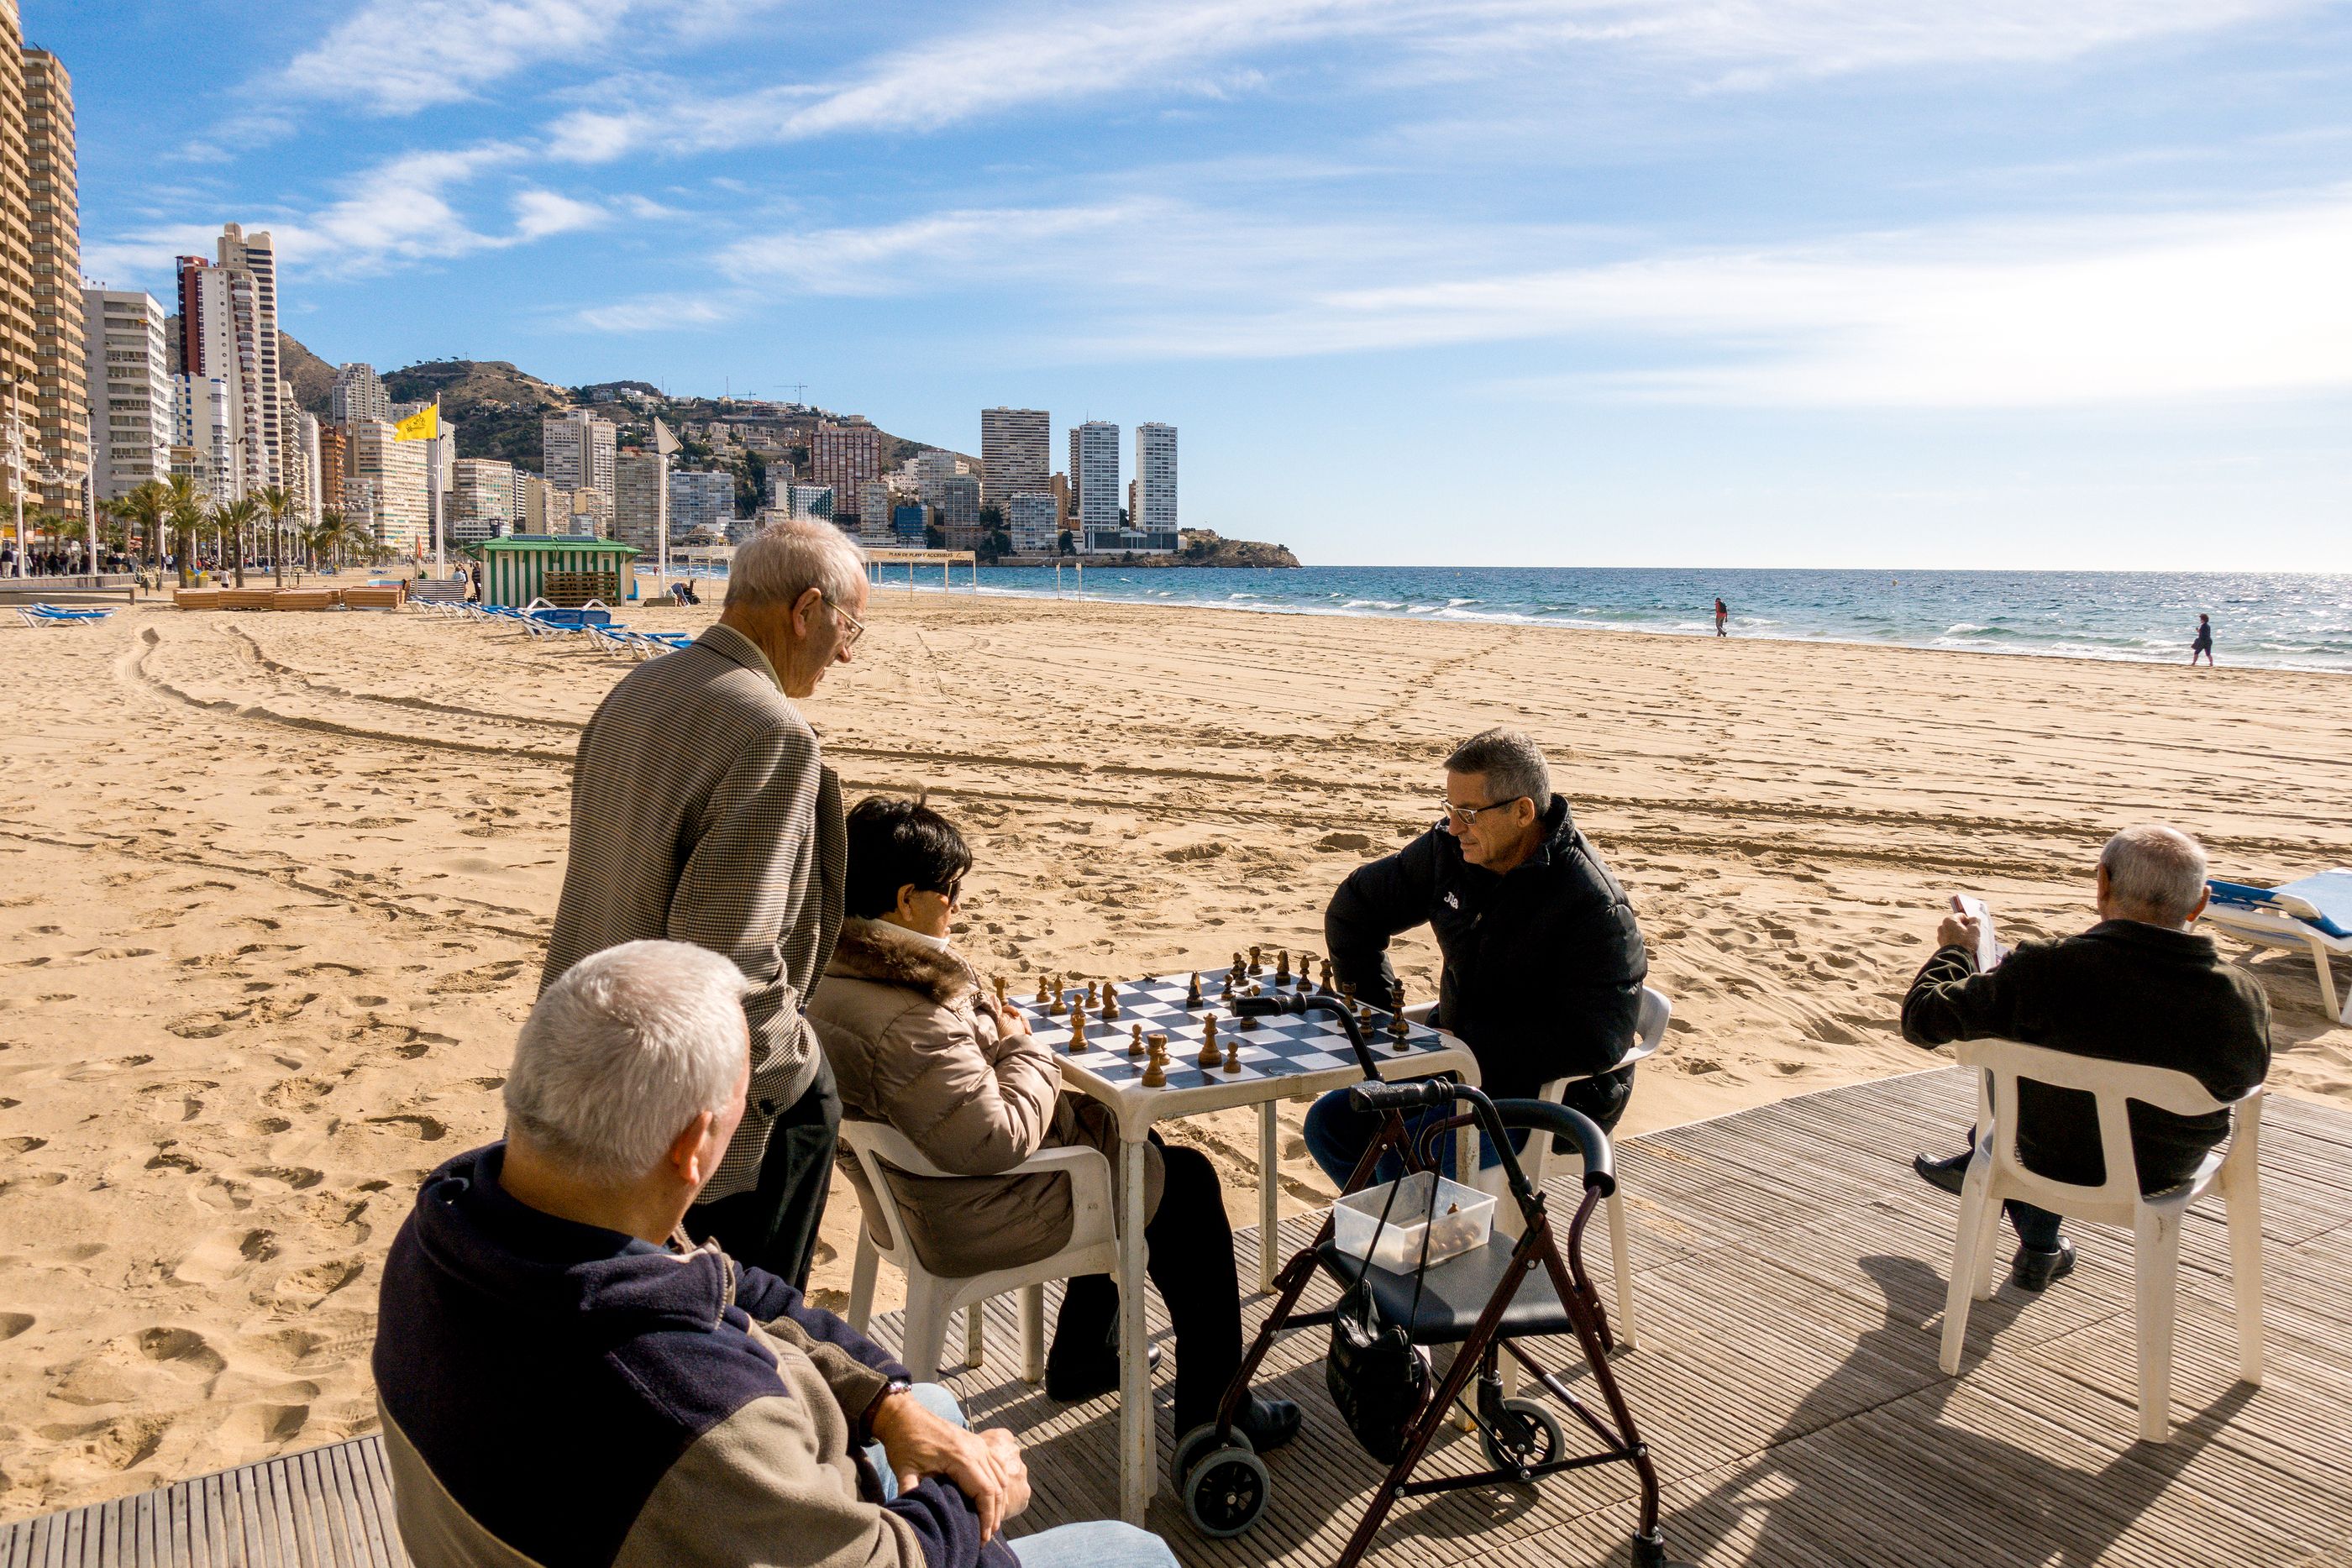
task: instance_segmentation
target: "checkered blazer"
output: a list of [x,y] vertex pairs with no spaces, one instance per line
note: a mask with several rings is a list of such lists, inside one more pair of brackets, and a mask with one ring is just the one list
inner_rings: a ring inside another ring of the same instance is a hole
[[819,1046],[801,1006],[828,965],[843,915],[847,847],[838,778],[821,762],[816,736],[779,686],[762,653],[743,635],[724,625],[708,629],[694,644],[635,667],[601,703],[578,745],[569,858],[541,978],[542,989],[585,956],[629,940],[663,938],[698,945],[734,960],[752,985],[744,1003],[751,1038],[752,1075],[746,1114],[700,1201],[752,1190],[774,1117],[798,1099],[816,1073]]

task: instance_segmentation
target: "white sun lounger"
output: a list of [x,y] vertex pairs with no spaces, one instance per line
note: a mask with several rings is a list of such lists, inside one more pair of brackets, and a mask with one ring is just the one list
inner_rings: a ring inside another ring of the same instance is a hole
[[2322,1003],[2329,1015],[2352,1025],[2352,985],[2348,985],[2341,1007],[2336,1000],[2329,963],[2330,955],[2352,958],[2352,868],[2338,868],[2270,890],[2221,882],[2209,883],[2210,901],[2200,919],[2240,939],[2268,946],[2307,949],[2314,959]]

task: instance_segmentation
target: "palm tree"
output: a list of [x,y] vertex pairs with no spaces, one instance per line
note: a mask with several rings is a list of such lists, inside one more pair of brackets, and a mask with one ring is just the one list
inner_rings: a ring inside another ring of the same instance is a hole
[[270,520],[272,543],[271,550],[274,581],[283,585],[282,545],[286,532],[286,518],[299,505],[299,497],[285,486],[272,485],[257,492],[257,500]]
[[172,492],[164,483],[150,479],[109,505],[114,515],[138,528],[142,546],[159,573],[163,552],[163,533],[172,507]]
[[173,548],[180,586],[188,586],[194,581],[194,561],[197,535],[206,518],[207,498],[192,476],[175,473],[164,487],[165,517],[174,538]]
[[247,495],[215,507],[214,519],[216,528],[229,533],[229,547],[234,552],[236,585],[241,588],[245,586],[244,569],[247,530],[256,526],[263,514],[262,503],[257,496]]
[[338,567],[341,564],[346,551],[360,542],[360,534],[353,521],[341,509],[328,508],[321,513],[320,524],[310,533],[310,543],[314,555],[323,552],[331,554]]

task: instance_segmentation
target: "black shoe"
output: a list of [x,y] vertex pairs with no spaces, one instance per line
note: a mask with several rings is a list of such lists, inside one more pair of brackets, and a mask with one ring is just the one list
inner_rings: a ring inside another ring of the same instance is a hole
[[[1083,1358],[1049,1356],[1045,1386],[1048,1396],[1059,1403],[1083,1403],[1118,1390],[1122,1374],[1115,1339],[1112,1344],[1100,1355]],[[1161,1348],[1156,1344],[1147,1348],[1147,1371],[1156,1371],[1161,1360]]]
[[1300,1407],[1295,1401],[1253,1394],[1234,1421],[1234,1427],[1248,1438],[1254,1451],[1262,1455],[1289,1443],[1298,1433],[1304,1417]]
[[2021,1247],[2013,1261],[2011,1282],[2021,1290],[2036,1293],[2072,1272],[2077,1253],[2072,1241],[2062,1239],[2057,1249],[2046,1252]]
[[1971,1151],[1945,1160],[1932,1160],[1924,1155],[1915,1155],[1913,1164],[1915,1171],[1926,1183],[1957,1197],[1963,1190],[1966,1170],[1973,1155]]

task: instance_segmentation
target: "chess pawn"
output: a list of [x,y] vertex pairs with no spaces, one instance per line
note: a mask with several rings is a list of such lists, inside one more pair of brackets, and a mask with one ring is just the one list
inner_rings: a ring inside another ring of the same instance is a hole
[[1150,1055],[1140,1082],[1143,1087],[1158,1088],[1166,1086],[1165,1068],[1167,1058],[1168,1037],[1162,1032],[1154,1032],[1149,1037]]
[[1071,1030],[1068,1048],[1074,1053],[1087,1050],[1087,1014],[1083,1007],[1074,1006],[1070,1010]]
[[1047,977],[1041,974],[1038,979],[1038,985],[1034,1005],[1043,1007],[1049,1001]]
[[1233,955],[1233,960],[1229,972],[1230,977],[1237,983],[1245,977],[1247,970],[1244,957],[1238,951]]
[[1222,977],[1221,990],[1221,998],[1229,998],[1234,995],[1235,981],[1234,972],[1228,971]]
[[1104,1022],[1115,1022],[1120,1016],[1115,986],[1107,980],[1103,985],[1098,1016]]
[[1351,1009],[1355,1006],[1356,989],[1352,983],[1343,982],[1339,986],[1339,993],[1344,1004]]
[[1252,977],[1263,974],[1262,948],[1254,945],[1249,950],[1249,961],[1246,973]]
[[1320,983],[1319,989],[1325,994],[1329,994],[1335,991],[1333,968],[1331,959],[1327,956],[1320,961]]
[[1221,1053],[1218,1040],[1215,1015],[1210,1014],[1204,1020],[1204,1030],[1201,1053],[1197,1064],[1204,1070],[1214,1068],[1220,1064]]
[[1096,981],[1090,980],[1087,983],[1086,997],[1086,1005],[1090,1011],[1098,1006],[1098,994]]
[[1053,988],[1053,995],[1046,1009],[1048,1017],[1062,1017],[1068,1009],[1065,998],[1066,994],[1064,988],[1057,983]]
[[1199,972],[1192,972],[1185,999],[1185,1006],[1188,1009],[1200,1008],[1202,1004],[1203,999]]
[[1288,949],[1278,951],[1275,982],[1277,987],[1288,986],[1291,978],[1290,959]]
[[1223,1063],[1223,1072],[1229,1075],[1238,1074],[1240,1068],[1239,1053],[1237,1041],[1229,1040],[1226,1044]]
[[1139,1024],[1131,1025],[1131,1033],[1129,1054],[1132,1058],[1143,1056],[1147,1053],[1142,1031]]

